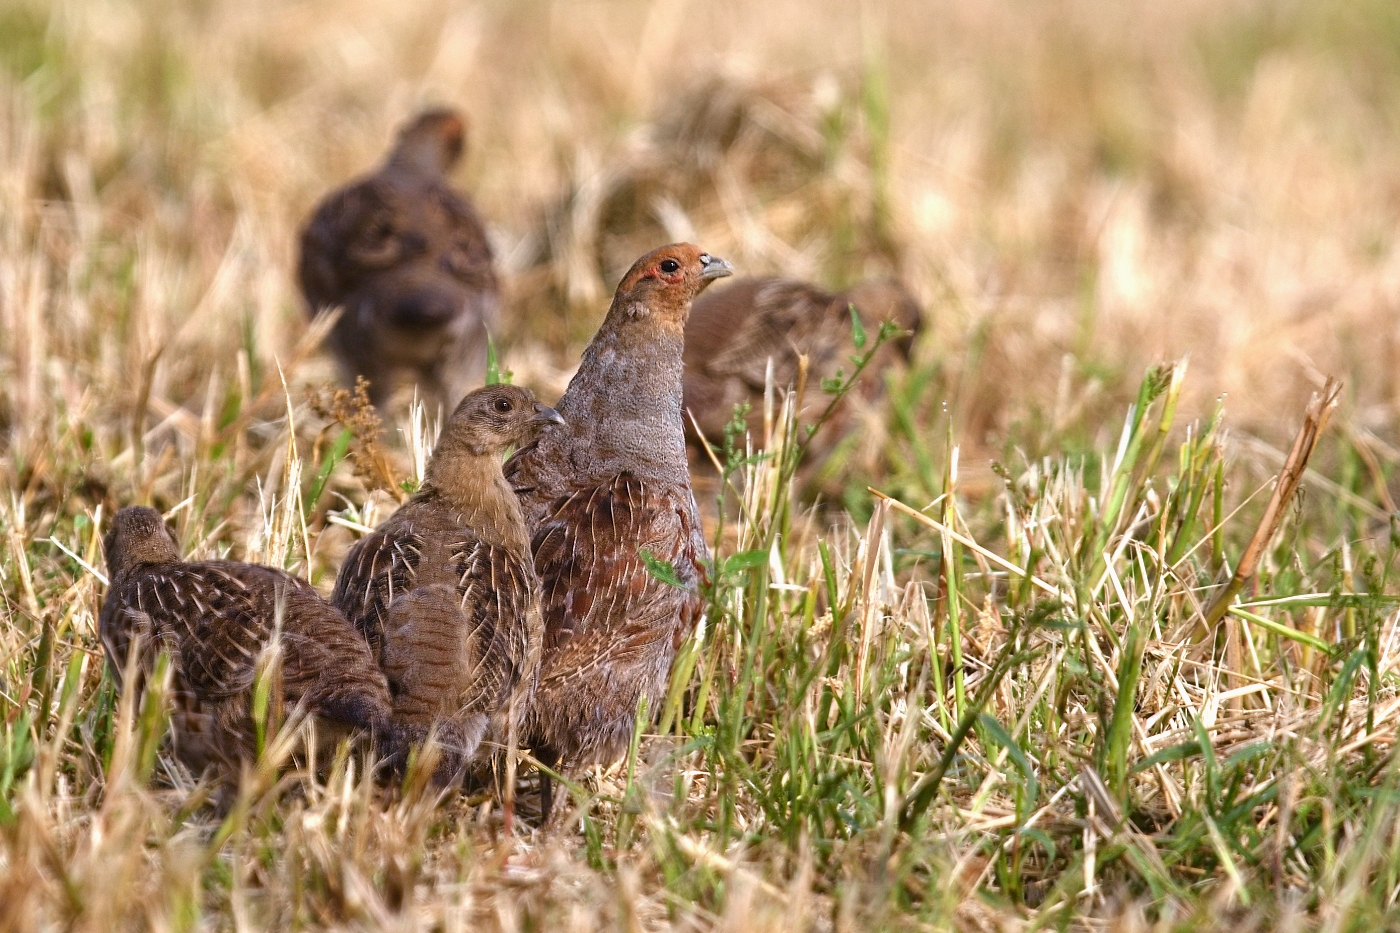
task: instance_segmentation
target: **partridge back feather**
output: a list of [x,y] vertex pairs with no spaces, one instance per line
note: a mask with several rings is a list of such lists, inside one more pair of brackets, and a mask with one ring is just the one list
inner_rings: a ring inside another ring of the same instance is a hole
[[[669,670],[676,651],[699,619],[702,603],[699,594],[706,551],[689,488],[653,483],[622,473],[600,485],[582,485],[544,507],[533,523],[535,564],[545,584],[541,609],[547,625],[541,679],[523,731],[534,741],[547,743],[562,759],[575,765],[614,760],[626,749],[638,698],[645,697],[653,713],[664,697]],[[680,587],[665,583],[649,572],[642,551],[674,568]]]
[[435,497],[426,496],[410,502],[351,550],[339,576],[332,600],[356,624],[388,676],[396,718],[427,724],[444,715],[463,721],[475,715],[480,724],[506,707],[514,690],[532,687],[538,664],[540,625],[538,621],[539,582],[527,554],[483,541],[468,520]]
[[[850,326],[835,332],[827,313],[836,298],[806,283],[777,279],[744,283],[712,294],[710,302],[700,302],[700,315],[693,312],[687,335],[687,358],[694,359],[703,351],[698,332],[707,329],[713,335],[728,334],[729,338],[711,354],[702,368],[715,376],[735,376],[745,381],[751,388],[764,389],[770,358],[774,366],[774,380],[779,386],[790,384],[797,378],[797,353],[805,352],[816,361],[827,362],[843,341],[849,344]],[[710,307],[735,310],[723,324],[709,319],[707,311]],[[752,313],[744,315],[739,295],[730,295],[737,287],[751,294]]]

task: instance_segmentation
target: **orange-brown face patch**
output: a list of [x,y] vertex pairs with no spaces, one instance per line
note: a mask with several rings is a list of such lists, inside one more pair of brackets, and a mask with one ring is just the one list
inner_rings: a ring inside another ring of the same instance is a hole
[[677,259],[668,258],[657,263],[653,266],[642,276],[640,280],[653,279],[665,282],[671,285],[680,285],[684,279],[684,268]]
[[[697,269],[702,251],[694,245],[682,243],[664,246],[641,258],[624,278],[619,288],[619,292],[629,291],[641,282],[650,279],[670,285],[679,285],[684,282],[688,273]],[[674,264],[674,268],[668,268],[668,264]]]

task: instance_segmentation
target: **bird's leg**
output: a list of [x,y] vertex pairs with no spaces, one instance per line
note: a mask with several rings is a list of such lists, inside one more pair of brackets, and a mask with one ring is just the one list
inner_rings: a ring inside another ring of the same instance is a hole
[[[553,780],[548,774],[541,772],[541,828],[547,826],[551,815],[553,804]],[[552,748],[547,747],[535,750],[535,757],[541,765],[552,770],[557,768],[559,757],[557,751]]]
[[508,716],[507,742],[505,764],[505,784],[503,796],[503,819],[505,836],[510,839],[513,835],[515,797],[516,768],[518,747],[518,696],[512,696]]

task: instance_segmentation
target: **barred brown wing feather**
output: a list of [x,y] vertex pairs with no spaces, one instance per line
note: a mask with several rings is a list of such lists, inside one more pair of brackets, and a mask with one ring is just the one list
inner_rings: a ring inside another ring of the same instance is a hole
[[[535,535],[536,566],[544,582],[543,610],[546,642],[535,703],[531,706],[524,735],[529,743],[574,764],[611,761],[626,748],[639,700],[644,697],[653,711],[664,696],[666,679],[677,646],[698,617],[701,602],[698,592],[704,543],[698,532],[693,500],[688,487],[646,482],[624,473],[600,485],[576,490],[551,502]],[[642,547],[671,565],[683,586],[675,587],[656,578],[638,553]]]
[[152,632],[165,648],[178,651],[183,679],[194,692],[207,697],[229,696],[246,690],[252,682],[256,657],[268,637],[275,606],[269,599],[267,606],[236,577],[216,567],[193,565],[172,565],[168,568],[145,574],[135,583],[134,592],[137,609],[149,619]]
[[389,681],[396,715],[424,723],[448,711],[453,698],[461,692],[461,680],[469,646],[464,629],[464,617],[459,607],[457,589],[444,583],[415,589],[396,598],[387,610],[381,665]]
[[462,708],[490,712],[503,707],[521,677],[521,666],[528,654],[529,620],[533,582],[527,566],[514,554],[502,547],[477,542],[459,544],[453,551],[453,564],[459,575],[459,595],[472,650],[461,700]]
[[288,710],[299,705],[325,719],[353,727],[372,727],[388,719],[388,692],[361,636],[304,581],[267,566],[215,561],[200,563],[173,563],[141,567],[118,581],[104,600],[100,624],[104,644],[117,668],[125,667],[135,634],[143,637],[136,669],[148,675],[160,650],[168,651],[172,661],[172,742],[179,756],[197,771],[214,762],[230,766],[251,750],[248,700],[264,649],[279,645],[281,694]]
[[[595,654],[622,661],[645,645],[663,639],[669,642],[682,618],[693,615],[690,606],[699,604],[700,569],[688,490],[653,488],[626,473],[604,485],[575,493],[561,500],[535,535],[535,565],[545,583],[542,604],[550,669],[561,672]],[[677,588],[654,577],[638,552],[640,543],[656,558],[671,564],[685,588]],[[589,637],[563,655],[559,653],[566,643],[585,634]]]
[[[535,583],[529,567],[506,549],[482,542],[455,522],[457,539],[434,543],[431,565],[416,565],[405,573],[380,574],[396,590],[411,587],[384,604],[390,585],[379,585],[381,606],[370,609],[383,621],[374,627],[377,635],[382,632],[381,662],[394,690],[396,712],[419,720],[460,712],[492,713],[503,705],[518,682],[528,653],[529,615]],[[395,551],[391,543],[380,548],[381,553]]]
[[348,555],[336,582],[331,601],[360,631],[368,643],[373,657],[380,657],[389,607],[399,596],[412,590],[422,547],[422,537],[395,524],[377,530],[359,541]]

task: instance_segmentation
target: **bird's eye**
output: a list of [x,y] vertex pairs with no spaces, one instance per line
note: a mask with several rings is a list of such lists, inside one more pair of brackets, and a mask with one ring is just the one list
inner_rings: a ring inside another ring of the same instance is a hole
[[498,412],[505,413],[510,412],[512,407],[510,401],[504,398],[500,398],[495,403],[495,407]]
[[665,259],[660,264],[660,268],[663,273],[668,274],[673,274],[680,269],[680,263],[673,259]]

